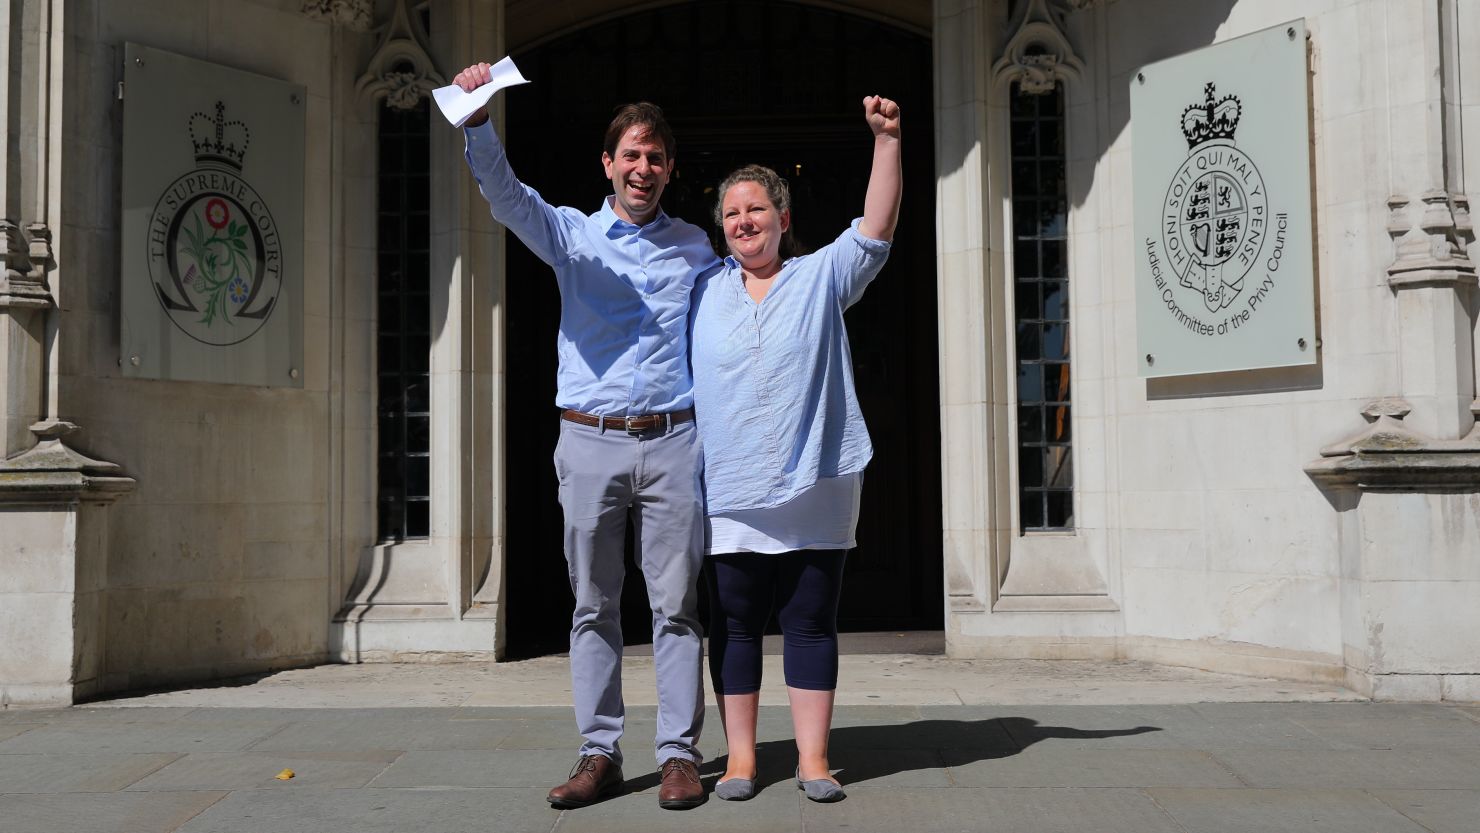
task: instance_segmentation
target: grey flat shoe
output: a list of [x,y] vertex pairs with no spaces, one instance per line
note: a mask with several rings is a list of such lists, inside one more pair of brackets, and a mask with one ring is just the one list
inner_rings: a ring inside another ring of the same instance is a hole
[[846,793],[840,785],[829,779],[818,779],[803,781],[800,777],[798,768],[796,779],[799,790],[804,791],[808,799],[819,803],[830,803],[840,801],[846,798]]
[[733,778],[716,783],[714,790],[715,796],[722,800],[731,801],[744,801],[753,798],[756,793],[754,779]]

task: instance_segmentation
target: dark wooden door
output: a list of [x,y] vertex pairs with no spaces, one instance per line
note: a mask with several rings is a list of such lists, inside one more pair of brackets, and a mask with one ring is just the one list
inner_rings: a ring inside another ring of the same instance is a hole
[[[515,171],[550,202],[594,211],[611,188],[600,172],[600,141],[614,105],[633,99],[662,104],[678,136],[677,167],[663,200],[667,212],[712,230],[713,187],[731,170],[753,161],[774,168],[791,181],[795,233],[805,248],[829,243],[862,209],[872,147],[860,104],[864,94],[879,93],[900,101],[903,114],[906,188],[901,221],[888,265],[847,317],[858,393],[876,452],[865,476],[858,548],[849,554],[840,620],[843,630],[939,629],[943,623],[930,45],[927,39],[851,16],[782,2],[698,2],[637,14],[600,24],[515,56],[531,84],[508,91],[506,141]],[[558,425],[553,407],[559,300],[550,271],[510,235],[507,255],[508,445],[507,597],[509,655],[528,656],[565,650],[572,604],[561,546],[561,522],[551,461]],[[630,645],[650,642],[650,620],[641,575],[631,563],[622,602],[625,639]]]

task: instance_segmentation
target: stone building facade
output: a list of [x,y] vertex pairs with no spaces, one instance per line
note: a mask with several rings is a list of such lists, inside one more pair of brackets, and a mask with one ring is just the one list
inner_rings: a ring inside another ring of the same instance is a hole
[[[932,143],[934,205],[905,204],[931,228],[934,320],[913,338],[938,373],[938,403],[923,403],[940,452],[924,465],[931,505],[911,522],[929,546],[879,556],[930,562],[922,580],[953,657],[1135,658],[1214,670],[1340,682],[1378,698],[1480,700],[1480,432],[1476,380],[1476,275],[1467,178],[1480,172],[1480,22],[1464,0],[935,0],[818,0],[775,4],[774,21],[835,19],[916,40],[929,56],[929,100],[905,101],[906,126]],[[0,44],[8,68],[0,165],[0,636],[0,703],[69,703],[108,692],[335,661],[497,659],[505,653],[514,598],[557,598],[560,587],[511,587],[508,577],[529,560],[559,560],[558,544],[519,546],[529,419],[554,420],[545,404],[511,395],[510,373],[524,362],[514,245],[491,219],[462,163],[462,138],[426,109],[426,94],[473,60],[530,55],[640,19],[726,13],[722,3],[344,0],[4,0]],[[1307,47],[1317,360],[1297,367],[1145,378],[1138,371],[1131,82],[1145,65],[1299,20]],[[307,94],[303,176],[301,384],[276,388],[132,378],[120,349],[123,53],[131,42],[301,85]],[[390,183],[416,185],[418,242],[407,251],[424,258],[425,289],[388,296],[386,216]],[[416,368],[425,408],[388,412],[386,389],[390,312],[429,315]],[[1024,233],[1018,123],[1062,138],[1033,157],[1064,205],[1054,233]],[[1024,388],[1025,322],[1056,343],[1064,388],[1054,397]],[[1024,282],[1019,257],[1027,239],[1053,242],[1060,267],[1046,279]],[[425,446],[386,446],[392,417],[425,426]],[[679,58],[726,68],[724,36]],[[1027,286],[1066,301],[1024,312]],[[777,93],[815,81],[756,74]],[[500,99],[501,120],[518,124],[520,98]],[[1073,466],[1048,478],[1024,456]],[[728,83],[720,71],[671,82]],[[704,129],[674,116],[683,142]],[[538,88],[592,75],[579,66]],[[874,428],[881,450],[904,440]]]

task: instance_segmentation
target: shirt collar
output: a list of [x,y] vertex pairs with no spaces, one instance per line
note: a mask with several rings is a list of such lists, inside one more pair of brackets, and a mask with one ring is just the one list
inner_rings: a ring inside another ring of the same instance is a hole
[[657,213],[651,221],[645,225],[638,226],[623,219],[615,211],[613,207],[616,195],[610,194],[604,198],[601,208],[597,213],[601,227],[609,237],[616,233],[629,233],[633,230],[658,230],[669,224],[670,219],[660,206]]

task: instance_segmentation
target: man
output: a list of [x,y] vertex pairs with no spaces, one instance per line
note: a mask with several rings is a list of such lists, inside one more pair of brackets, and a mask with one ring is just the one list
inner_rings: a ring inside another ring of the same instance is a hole
[[[548,204],[515,177],[484,109],[465,123],[466,159],[494,216],[554,270],[562,299],[557,402],[563,416],[554,460],[565,522],[565,551],[576,604],[569,641],[574,705],[584,744],[568,781],[549,792],[549,803],[561,808],[585,806],[621,790],[623,706],[620,671],[623,644],[618,606],[624,574],[624,537],[629,521],[653,613],[653,645],[660,701],[655,749],[661,776],[658,803],[669,810],[695,807],[706,799],[696,768],[702,759],[696,747],[703,721],[702,646],[696,611],[696,580],[702,557],[703,533],[700,448],[694,426],[686,328],[691,290],[700,274],[719,265],[703,231],[666,215],[658,203],[673,166],[675,142],[659,107],[641,102],[620,107],[606,133],[602,163],[614,192],[594,214]],[[479,62],[459,73],[453,81],[468,93],[489,81],[489,64]]]

